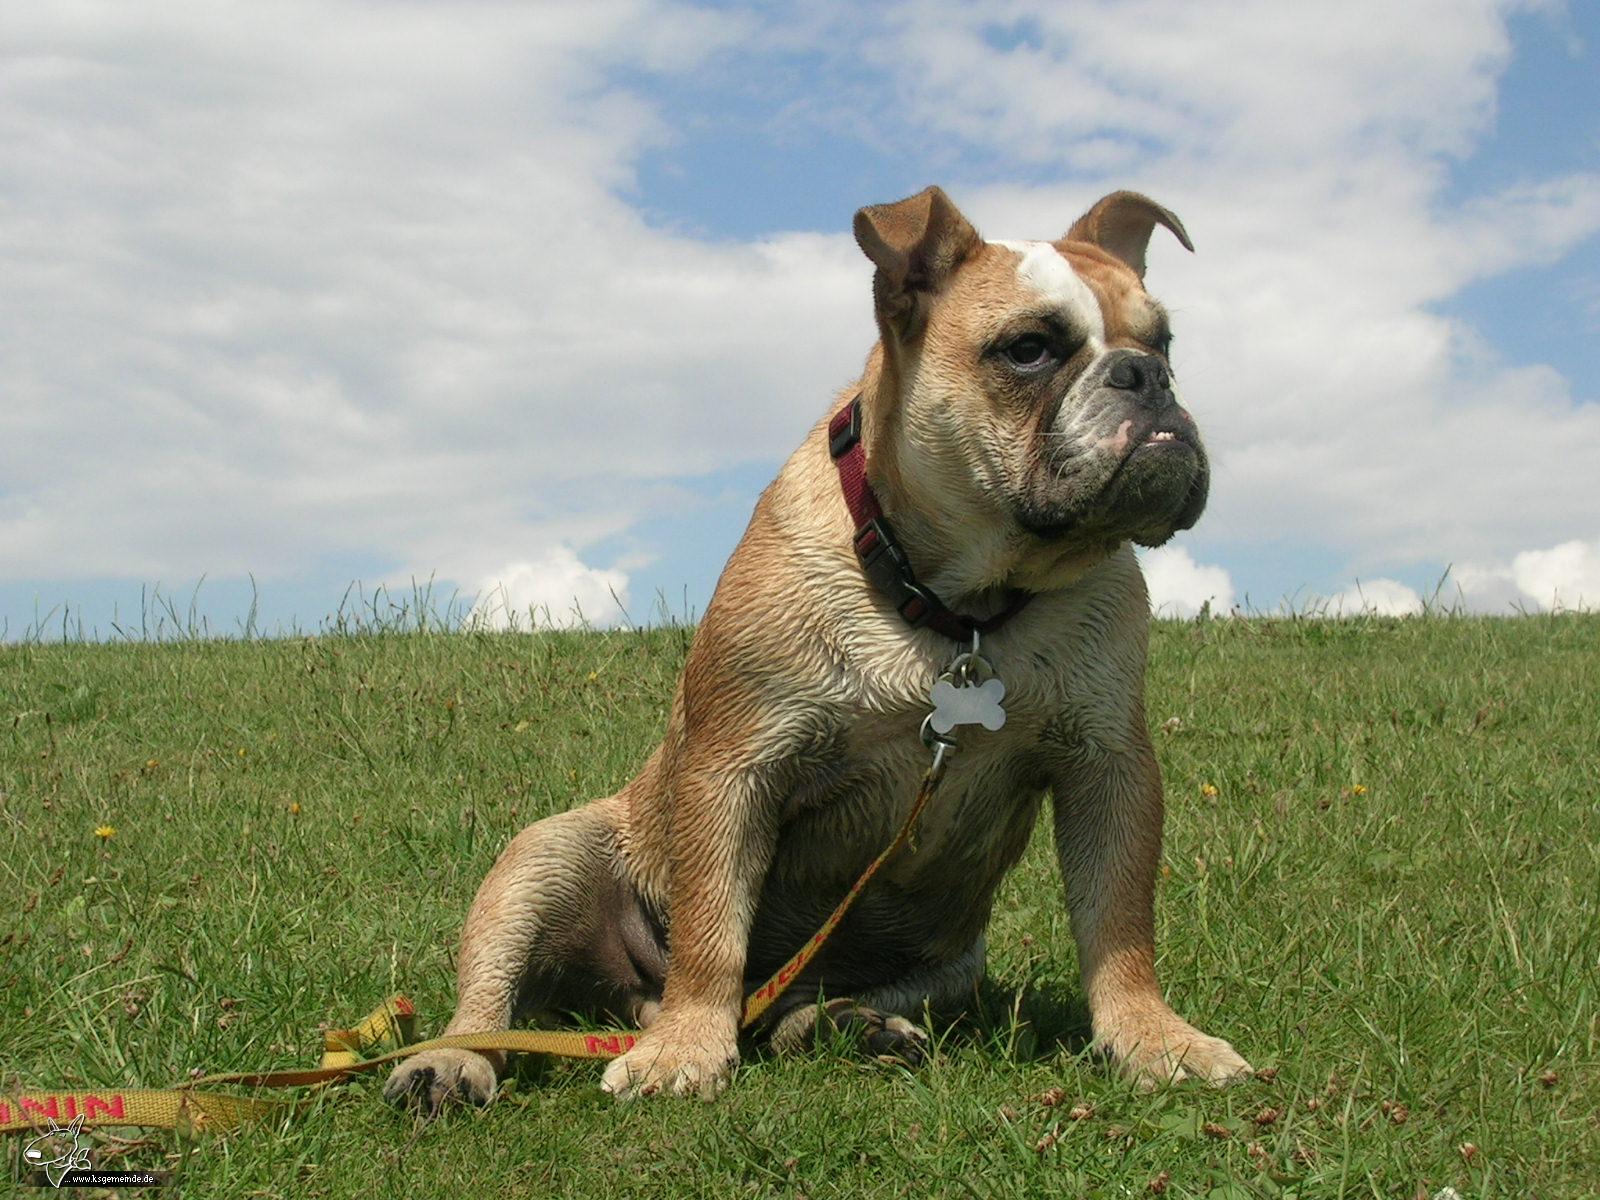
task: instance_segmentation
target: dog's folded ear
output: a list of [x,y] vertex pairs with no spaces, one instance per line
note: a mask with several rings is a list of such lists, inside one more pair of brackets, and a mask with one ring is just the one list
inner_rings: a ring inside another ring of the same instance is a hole
[[1186,249],[1192,252],[1194,247],[1182,223],[1174,213],[1141,194],[1129,191],[1117,191],[1104,197],[1074,223],[1066,235],[1066,240],[1086,242],[1099,246],[1129,266],[1142,280],[1146,270],[1146,251],[1155,224],[1168,228]]
[[911,197],[893,203],[864,207],[854,217],[854,236],[866,256],[875,264],[874,297],[879,319],[903,336],[910,334],[926,312],[926,301],[965,258],[975,251],[981,242],[977,232],[938,186],[931,186]]

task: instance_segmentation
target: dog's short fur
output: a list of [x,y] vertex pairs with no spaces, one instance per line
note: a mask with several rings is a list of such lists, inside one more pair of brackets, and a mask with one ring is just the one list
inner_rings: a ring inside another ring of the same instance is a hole
[[[1174,215],[1132,192],[1104,197],[1056,243],[985,242],[939,189],[857,213],[854,234],[872,263],[879,339],[860,378],[831,407],[860,392],[869,477],[921,580],[959,613],[992,613],[1012,587],[1037,595],[983,646],[1005,684],[1008,721],[1000,732],[964,729],[943,785],[922,820],[917,850],[893,858],[765,1025],[777,1046],[803,1043],[819,1023],[855,1029],[869,1048],[917,1059],[926,1036],[902,1015],[959,1010],[983,972],[984,934],[997,884],[1022,853],[1046,793],[1095,1037],[1127,1074],[1151,1082],[1193,1077],[1220,1084],[1250,1071],[1232,1047],[1184,1023],[1160,997],[1153,966],[1153,888],[1160,848],[1163,792],[1143,710],[1148,598],[1130,542],[1155,545],[1196,521],[1207,495],[1207,457],[1167,373],[1167,317],[1143,286],[1145,248],[1157,223],[1190,244]],[[461,937],[458,1008],[446,1032],[505,1030],[516,1012],[585,1010],[643,1024],[643,1038],[604,1072],[602,1088],[616,1096],[719,1093],[737,1063],[741,997],[803,943],[904,820],[929,757],[918,736],[931,685],[960,647],[934,631],[909,628],[862,574],[823,419],[763,495],[698,629],[660,747],[620,793],[529,826],[510,843],[481,886]],[[387,1085],[391,1098],[489,1100],[504,1057],[444,1049],[403,1061]]]

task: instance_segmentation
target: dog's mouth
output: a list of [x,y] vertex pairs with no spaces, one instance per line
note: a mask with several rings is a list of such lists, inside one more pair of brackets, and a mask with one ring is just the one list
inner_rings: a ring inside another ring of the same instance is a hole
[[[1042,539],[1054,541],[1070,535],[1134,537],[1136,541],[1162,540],[1172,532],[1192,525],[1203,507],[1208,485],[1206,457],[1194,420],[1182,407],[1171,403],[1155,411],[1123,409],[1114,430],[1067,452],[1068,458],[1045,462],[1042,475],[1053,483],[1032,502],[1018,504],[1015,515],[1022,527]],[[1082,482],[1065,496],[1054,487],[1075,475]]]
[[1130,419],[1124,422],[1115,438],[1107,440],[1113,445],[1121,441],[1123,454],[1104,485],[1103,491],[1114,488],[1135,459],[1155,454],[1169,455],[1186,454],[1200,457],[1202,452],[1192,428],[1193,423],[1181,409],[1141,422]]
[[1059,501],[1017,505],[1016,520],[1030,532],[1046,540],[1057,540],[1074,533],[1098,537],[1117,530],[1142,529],[1150,522],[1176,521],[1175,528],[1187,528],[1198,514],[1206,489],[1206,475],[1202,453],[1176,431],[1159,431],[1129,448],[1104,481],[1085,498],[1063,504]]
[[1130,437],[1130,447],[1099,494],[1114,508],[1151,518],[1151,523],[1132,535],[1138,543],[1148,546],[1163,544],[1174,532],[1192,527],[1203,510],[1209,487],[1206,459],[1191,419],[1182,409],[1162,414],[1135,440]]

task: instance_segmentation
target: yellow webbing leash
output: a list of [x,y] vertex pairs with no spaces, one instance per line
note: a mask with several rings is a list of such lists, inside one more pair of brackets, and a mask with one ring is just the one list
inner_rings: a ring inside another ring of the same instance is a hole
[[[529,1030],[455,1034],[414,1043],[415,1010],[407,997],[397,994],[351,1029],[326,1031],[320,1066],[309,1069],[211,1074],[165,1090],[127,1089],[80,1089],[0,1093],[0,1134],[43,1131],[49,1121],[67,1123],[82,1115],[85,1126],[138,1126],[184,1130],[231,1130],[249,1121],[284,1118],[305,1108],[315,1098],[283,1099],[239,1095],[211,1090],[217,1084],[260,1088],[305,1087],[316,1089],[428,1050],[447,1048],[545,1054],[557,1057],[611,1059],[631,1049],[641,1035],[636,1031],[612,1030],[597,1032]],[[881,866],[911,839],[918,818],[942,777],[945,753],[939,752],[925,776],[906,819],[891,844],[874,859],[817,931],[780,969],[745,999],[740,1025],[747,1028],[760,1019],[813,959]]]

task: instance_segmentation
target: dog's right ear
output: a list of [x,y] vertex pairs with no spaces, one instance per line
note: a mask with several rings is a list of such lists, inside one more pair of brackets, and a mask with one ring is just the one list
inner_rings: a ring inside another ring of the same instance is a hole
[[1174,213],[1144,195],[1129,191],[1118,191],[1105,196],[1073,224],[1064,240],[1087,242],[1098,246],[1118,258],[1143,279],[1146,272],[1146,252],[1154,227],[1158,224],[1170,230],[1185,249],[1193,253],[1194,247],[1181,221]]
[[854,217],[854,235],[863,252],[875,264],[874,301],[880,324],[904,338],[915,332],[926,314],[927,302],[959,264],[982,243],[976,231],[938,186],[931,186],[916,195],[894,203],[864,207]]

